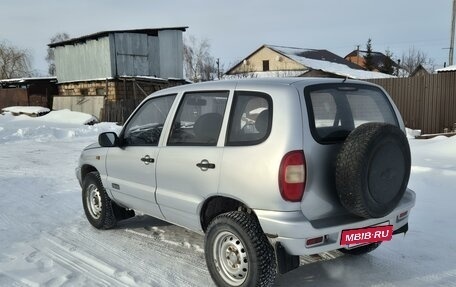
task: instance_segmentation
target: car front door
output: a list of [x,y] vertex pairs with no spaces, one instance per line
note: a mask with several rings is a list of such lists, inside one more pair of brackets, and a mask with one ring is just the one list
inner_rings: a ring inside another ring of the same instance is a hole
[[217,193],[223,149],[220,137],[229,95],[229,91],[212,91],[208,92],[189,92],[184,94],[173,121],[166,144],[161,148],[157,165],[157,201],[166,220],[198,231],[201,227],[198,212],[198,207],[205,199]]
[[140,106],[126,124],[120,136],[120,147],[110,148],[107,155],[106,163],[108,187],[116,201],[125,206],[161,218],[162,216],[155,199],[156,184],[155,171],[156,163],[158,152],[158,145],[163,126],[165,122],[176,95],[169,95],[149,99]]

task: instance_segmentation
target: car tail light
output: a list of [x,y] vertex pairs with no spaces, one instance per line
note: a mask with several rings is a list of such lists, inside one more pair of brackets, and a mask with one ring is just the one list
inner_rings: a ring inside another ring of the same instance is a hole
[[306,246],[309,247],[313,246],[320,245],[324,242],[324,238],[322,235],[321,237],[311,238],[306,240]]
[[298,150],[296,151],[292,151],[286,154],[282,159],[279,171],[279,186],[281,194],[283,199],[293,202],[297,202],[301,201],[304,192],[306,177],[306,172],[305,159],[304,154],[302,150]]

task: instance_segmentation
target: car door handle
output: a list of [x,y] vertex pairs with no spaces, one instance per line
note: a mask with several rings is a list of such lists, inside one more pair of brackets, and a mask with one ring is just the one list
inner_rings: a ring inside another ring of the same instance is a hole
[[196,166],[200,168],[203,171],[205,171],[209,169],[215,169],[215,164],[211,163],[207,160],[203,159],[205,160],[203,160],[199,163],[196,164]]
[[141,158],[141,161],[145,162],[143,163],[147,165],[151,163],[154,163],[155,160],[148,155],[145,155],[145,156]]

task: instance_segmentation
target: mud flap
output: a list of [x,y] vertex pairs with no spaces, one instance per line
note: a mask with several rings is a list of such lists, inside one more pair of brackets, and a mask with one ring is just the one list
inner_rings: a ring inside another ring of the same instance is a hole
[[408,223],[406,224],[400,228],[394,231],[393,230],[393,235],[404,233],[404,236],[408,230]]
[[275,243],[275,248],[277,263],[278,272],[281,274],[284,274],[299,267],[300,262],[299,257],[300,256],[292,255],[288,254],[284,247],[282,246],[280,242]]

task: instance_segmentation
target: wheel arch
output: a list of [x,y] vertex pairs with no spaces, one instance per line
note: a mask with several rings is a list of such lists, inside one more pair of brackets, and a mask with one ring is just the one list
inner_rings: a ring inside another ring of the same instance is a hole
[[91,172],[99,172],[95,167],[89,164],[84,164],[81,168],[81,182],[84,182],[84,180],[87,174]]
[[219,215],[227,212],[240,210],[245,211],[252,214],[256,217],[252,209],[251,209],[243,202],[238,199],[233,198],[227,196],[218,195],[207,198],[202,205],[200,212],[200,221],[202,229],[205,233],[209,224],[215,217]]

